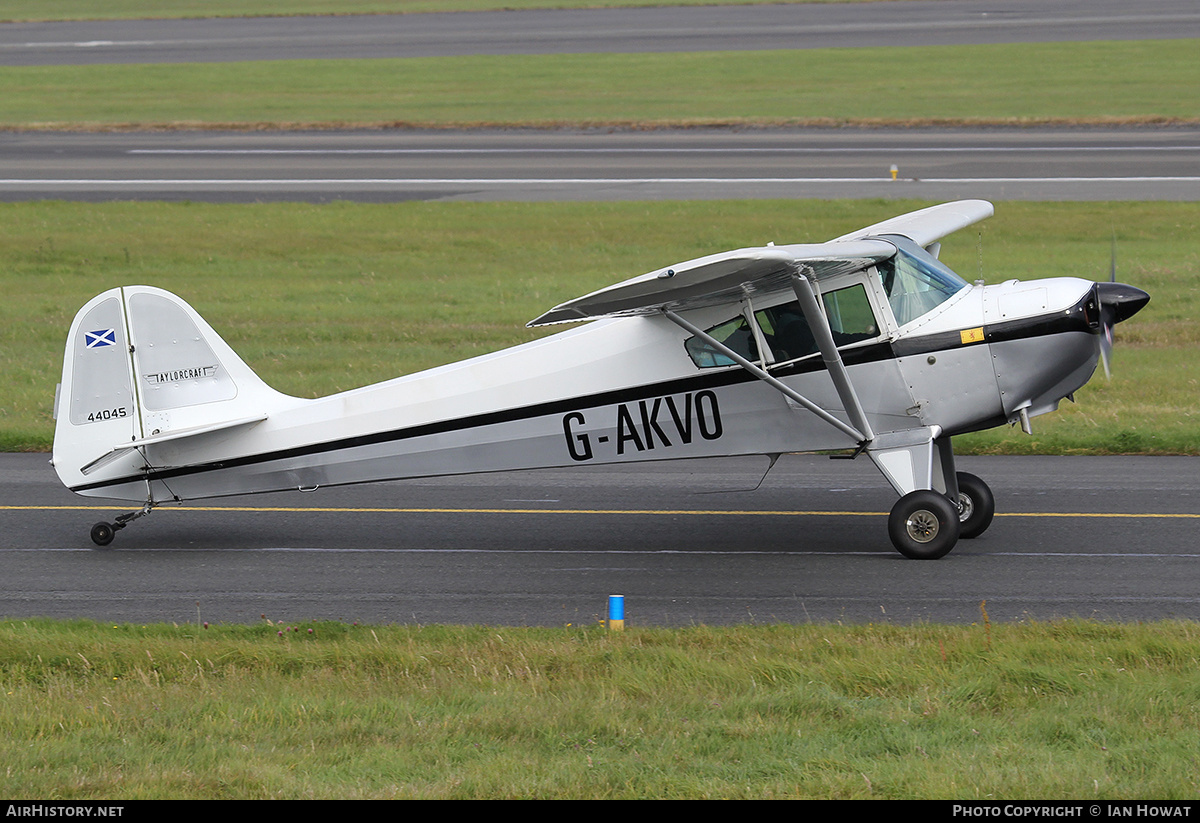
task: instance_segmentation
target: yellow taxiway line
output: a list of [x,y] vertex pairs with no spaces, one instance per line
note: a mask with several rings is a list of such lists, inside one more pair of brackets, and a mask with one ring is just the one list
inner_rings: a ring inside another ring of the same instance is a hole
[[[887,517],[889,512],[836,511],[710,510],[599,509],[460,508],[315,507],[179,506],[162,503],[154,511],[284,513],[345,513],[426,514],[511,514],[534,515],[626,515],[691,516],[755,516],[778,517],[816,516],[856,516]],[[997,512],[995,517],[1070,518],[1200,519],[1200,513],[1044,512]],[[1,505],[0,511],[129,511],[136,506],[83,506],[77,505],[23,506]]]

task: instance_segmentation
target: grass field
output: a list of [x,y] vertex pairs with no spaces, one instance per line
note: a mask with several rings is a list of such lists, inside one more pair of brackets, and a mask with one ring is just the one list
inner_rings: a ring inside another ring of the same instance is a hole
[[331,623],[243,626],[147,626],[9,620],[0,624],[0,794],[11,800],[190,798],[711,798],[1192,800],[1200,790],[1200,685],[1195,677],[1199,632],[1195,623],[1107,625],[1084,622],[990,626],[982,603],[980,622],[969,627],[760,626],[607,632],[599,626],[534,629],[483,627],[365,627]]
[[155,0],[112,0],[99,4],[91,0],[5,0],[0,10],[0,21],[25,21],[215,17],[377,14],[436,12],[486,11],[512,9],[593,8],[652,6],[744,5],[784,2],[817,3],[858,2],[863,0]]
[[[7,295],[0,307],[0,447],[9,450],[47,449],[52,435],[51,407],[66,333],[75,311],[94,294],[121,284],[149,284],[175,291],[194,305],[269,384],[299,396],[321,396],[511,345],[544,333],[524,329],[524,323],[559,302],[639,273],[718,250],[769,242],[821,241],[925,203],[885,201],[728,201],[645,203],[519,203],[275,204],[33,203],[1,204],[0,283]],[[1106,279],[1114,230],[1122,278],[1154,295],[1149,306],[1119,330],[1116,373],[1110,382],[1099,376],[1058,413],[1037,419],[1034,439],[1007,429],[961,439],[962,451],[1066,453],[1142,452],[1200,454],[1200,422],[1194,408],[1200,370],[1195,352],[1200,340],[1200,254],[1192,240],[1200,231],[1200,203],[1002,203],[994,219],[948,239],[942,256],[968,279],[1004,280],[1066,275]]]
[[1019,44],[912,49],[892,48],[666,54],[560,55],[91,66],[0,67],[0,127],[75,129],[152,128],[264,128],[530,126],[639,126],[738,124],[777,125],[859,123],[1081,123],[1136,124],[1200,121],[1200,41],[1169,41]]

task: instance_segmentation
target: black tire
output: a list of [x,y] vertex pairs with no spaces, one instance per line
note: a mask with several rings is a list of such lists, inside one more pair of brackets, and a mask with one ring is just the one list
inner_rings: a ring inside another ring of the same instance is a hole
[[960,528],[958,509],[945,495],[927,490],[917,490],[903,496],[892,509],[889,518],[889,535],[894,545],[901,554],[910,559],[937,559],[943,557],[953,549],[958,539]]
[[977,476],[968,473],[958,472],[956,476],[959,493],[958,503],[960,526],[959,538],[968,539],[974,538],[985,532],[992,522],[995,512],[995,502],[993,494],[987,484]]
[[90,535],[93,542],[99,547],[106,547],[111,544],[115,536],[115,530],[112,525],[106,522],[95,523],[91,530]]

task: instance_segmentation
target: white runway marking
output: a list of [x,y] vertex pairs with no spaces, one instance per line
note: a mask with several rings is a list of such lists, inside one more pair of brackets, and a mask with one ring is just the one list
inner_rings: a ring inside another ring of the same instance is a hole
[[443,155],[576,154],[774,154],[933,153],[938,154],[959,153],[1122,152],[1189,152],[1200,151],[1198,146],[1034,146],[1017,147],[995,146],[971,147],[886,147],[647,147],[547,148],[380,148],[354,149],[185,149],[171,148],[126,150],[129,155],[280,155],[284,156],[303,155]]
[[98,186],[122,188],[177,186],[345,186],[364,185],[378,186],[423,185],[485,186],[490,185],[518,186],[555,185],[723,184],[770,184],[891,183],[899,187],[909,184],[929,183],[934,184],[1097,183],[1200,183],[1200,176],[1129,176],[1125,177],[1014,177],[928,178],[892,180],[880,177],[704,177],[654,178],[208,178],[170,179],[0,178],[0,185],[37,187],[76,186]]

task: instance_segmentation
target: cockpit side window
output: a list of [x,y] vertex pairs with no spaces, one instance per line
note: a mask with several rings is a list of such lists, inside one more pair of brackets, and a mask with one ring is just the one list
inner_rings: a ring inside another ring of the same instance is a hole
[[826,293],[823,297],[826,314],[835,344],[839,347],[875,338],[879,333],[879,328],[864,287],[860,283],[846,288]]
[[[748,322],[744,316],[739,316],[707,330],[709,335],[746,359],[754,361],[759,360],[758,347]],[[726,355],[716,350],[705,341],[697,337],[689,337],[684,344],[689,356],[699,368],[735,365],[734,361]]]
[[794,301],[756,312],[755,317],[772,352],[773,359],[777,362],[795,359],[815,353],[818,348],[809,324],[798,302]]
[[[754,317],[770,354],[770,360],[776,363],[794,360],[818,353],[817,343],[806,317],[797,300],[754,312]],[[879,333],[879,327],[863,284],[855,284],[848,287],[828,292],[822,296],[826,314],[837,347],[875,338]],[[706,330],[708,334],[748,360],[760,361],[754,333],[744,316],[739,316]],[[698,337],[691,337],[684,342],[687,353],[699,368],[735,365],[732,360]]]
[[906,238],[888,235],[887,240],[897,246],[898,252],[893,258],[878,264],[878,270],[897,323],[900,327],[927,313],[943,303],[968,285],[964,280],[919,246]]

